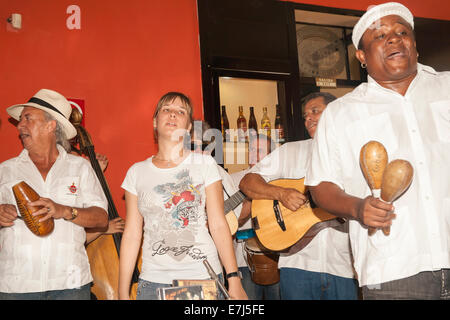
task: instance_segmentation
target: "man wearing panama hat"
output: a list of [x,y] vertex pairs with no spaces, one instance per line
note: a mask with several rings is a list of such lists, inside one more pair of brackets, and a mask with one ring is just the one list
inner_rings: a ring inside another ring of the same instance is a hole
[[[354,27],[352,39],[357,50],[356,56],[368,73],[368,81],[330,104],[323,113],[314,140],[311,165],[307,173],[305,184],[309,186],[315,202],[321,207],[335,215],[348,218],[350,223],[349,231],[355,267],[364,299],[450,299],[450,168],[450,72],[436,72],[433,68],[418,63],[413,16],[409,9],[399,3],[389,2],[369,8]],[[380,141],[385,147],[390,161],[400,158],[409,161],[414,169],[412,184],[392,205],[373,197],[361,171],[359,163],[360,148],[370,140]],[[390,227],[390,234],[386,235],[379,230],[372,235],[368,235],[368,227],[379,229]]]
[[[89,299],[92,278],[87,255],[84,246],[86,235],[84,228],[96,227],[105,228],[108,222],[106,198],[90,164],[86,159],[69,154],[70,146],[67,140],[76,136],[76,130],[69,120],[72,108],[66,98],[57,92],[43,88],[25,103],[11,106],[7,110],[8,114],[18,121],[17,127],[24,149],[19,156],[0,163],[0,299]],[[35,213],[43,220],[54,218],[55,229],[48,236],[38,237],[28,230],[23,220],[19,219],[11,187],[21,181],[25,181],[40,195],[40,199],[30,204],[43,207]]]

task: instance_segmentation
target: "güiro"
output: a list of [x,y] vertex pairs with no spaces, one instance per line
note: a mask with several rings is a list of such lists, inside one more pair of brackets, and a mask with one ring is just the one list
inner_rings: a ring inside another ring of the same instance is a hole
[[30,206],[27,202],[32,202],[38,200],[40,197],[33,188],[23,181],[20,182],[12,187],[12,188],[21,217],[24,221],[26,225],[32,233],[38,236],[45,236],[49,234],[53,231],[54,227],[54,219],[52,218],[46,220],[42,222],[39,221],[41,215],[37,216],[33,216],[32,214],[37,211],[44,207],[42,206]]

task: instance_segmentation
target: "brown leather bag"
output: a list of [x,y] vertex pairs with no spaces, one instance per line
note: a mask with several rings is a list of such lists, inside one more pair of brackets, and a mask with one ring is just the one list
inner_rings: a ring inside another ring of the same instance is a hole
[[36,216],[31,215],[40,209],[44,206],[38,206],[34,207],[28,205],[28,202],[32,202],[38,200],[40,197],[28,184],[22,181],[14,186],[12,188],[21,217],[31,232],[38,236],[45,236],[49,234],[53,231],[54,227],[54,221],[53,217],[40,223],[39,221],[42,217],[42,215]]

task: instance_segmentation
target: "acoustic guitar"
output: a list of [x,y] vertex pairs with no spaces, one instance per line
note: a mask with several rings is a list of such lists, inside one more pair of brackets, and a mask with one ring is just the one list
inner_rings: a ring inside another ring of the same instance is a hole
[[224,201],[224,210],[226,219],[230,229],[231,234],[233,235],[237,232],[238,226],[238,220],[233,210],[241,203],[243,202],[246,197],[241,191],[238,191]]
[[[327,227],[339,226],[343,222],[335,216],[319,208],[312,208],[310,200],[296,211],[292,211],[283,206],[278,200],[252,200],[252,206],[251,211],[253,228],[259,240],[264,247],[272,251],[282,251],[294,245],[295,251],[299,251],[307,245],[319,231]],[[280,179],[269,182],[270,184],[286,188],[293,188],[305,194],[306,188],[304,184],[304,179]]]

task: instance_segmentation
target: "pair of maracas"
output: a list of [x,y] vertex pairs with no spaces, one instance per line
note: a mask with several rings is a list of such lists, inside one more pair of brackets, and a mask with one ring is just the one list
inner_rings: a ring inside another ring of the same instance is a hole
[[[388,162],[388,156],[385,148],[379,141],[370,141],[361,148],[360,155],[360,163],[361,169],[374,197],[379,198],[387,203],[391,203],[404,193],[406,189],[410,186],[413,176],[413,167],[407,160],[398,159]],[[390,235],[390,227],[386,227],[382,229],[385,235]],[[375,234],[377,228],[369,227],[369,235]]]

